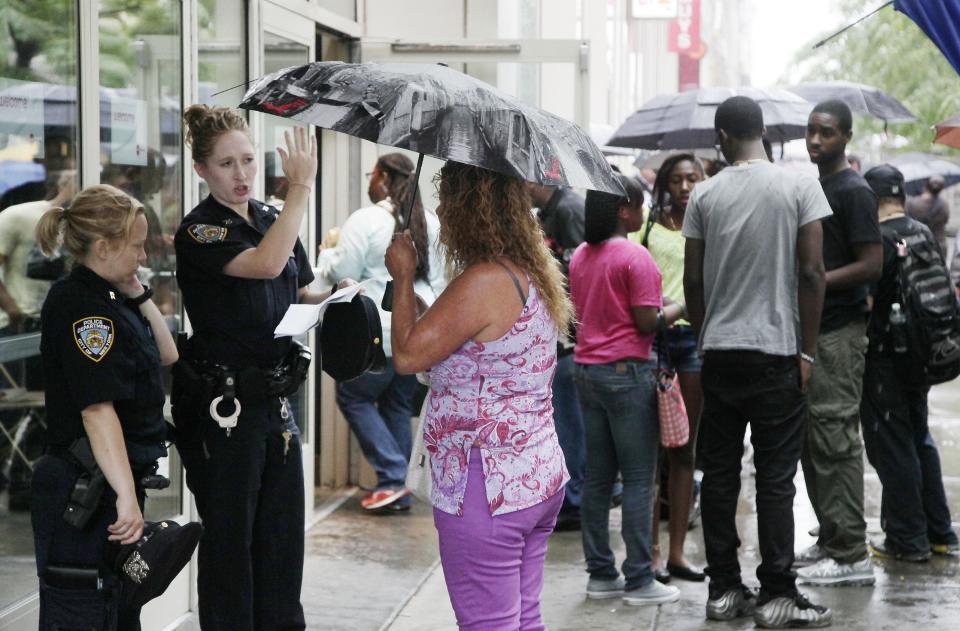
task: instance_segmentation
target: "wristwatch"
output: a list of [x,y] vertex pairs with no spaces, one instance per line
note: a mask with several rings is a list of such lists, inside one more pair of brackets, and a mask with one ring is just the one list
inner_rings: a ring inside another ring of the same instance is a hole
[[154,292],[152,288],[146,285],[143,285],[144,291],[142,294],[134,298],[128,298],[127,300],[132,306],[136,306],[138,307],[150,299],[151,299],[154,294]]
[[811,365],[815,364],[816,360],[815,357],[806,353],[801,351],[800,356],[801,360],[805,361]]

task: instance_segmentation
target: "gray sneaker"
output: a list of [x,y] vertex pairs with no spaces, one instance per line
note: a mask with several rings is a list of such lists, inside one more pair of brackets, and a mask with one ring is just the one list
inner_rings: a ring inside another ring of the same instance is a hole
[[609,579],[590,577],[587,584],[586,593],[588,598],[593,599],[603,599],[618,598],[624,595],[625,582],[622,576],[615,579]]
[[817,544],[815,543],[810,546],[796,553],[793,568],[807,567],[827,558],[826,552]]
[[726,591],[719,597],[715,599],[708,599],[706,607],[706,618],[710,620],[731,620],[738,617],[749,616],[755,612],[757,595],[743,584],[739,588]]
[[832,611],[825,607],[812,604],[806,597],[799,593],[792,597],[786,596],[774,598],[756,608],[754,615],[754,621],[757,626],[763,628],[817,628],[830,626],[832,621]]
[[653,579],[649,584],[641,588],[624,592],[623,600],[626,605],[640,606],[651,605],[674,602],[679,599],[679,590],[676,586],[665,585]]
[[827,558],[807,567],[797,570],[797,582],[801,584],[829,586],[869,586],[875,584],[875,579],[872,561],[869,556],[855,563],[839,563],[831,558]]

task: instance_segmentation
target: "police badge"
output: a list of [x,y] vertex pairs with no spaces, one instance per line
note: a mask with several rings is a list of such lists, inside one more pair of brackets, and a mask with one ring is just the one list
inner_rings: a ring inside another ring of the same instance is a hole
[[73,322],[73,332],[75,341],[79,349],[90,359],[95,362],[101,361],[111,349],[114,341],[114,325],[111,319],[98,316],[93,316]]
[[206,244],[221,242],[225,240],[227,233],[227,228],[221,226],[217,226],[206,224],[193,224],[188,228],[188,232],[193,239],[199,243]]

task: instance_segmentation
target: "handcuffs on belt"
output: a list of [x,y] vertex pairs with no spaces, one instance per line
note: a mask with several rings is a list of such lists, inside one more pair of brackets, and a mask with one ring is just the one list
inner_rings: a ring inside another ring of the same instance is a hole
[[[281,405],[280,415],[283,420],[287,420],[290,414],[288,396],[294,393],[307,377],[313,354],[308,347],[295,341],[282,366],[266,378],[272,387],[268,387],[268,391],[277,387]],[[211,417],[225,431],[228,438],[232,430],[236,426],[243,407],[236,394],[237,380],[236,371],[223,369],[221,376],[221,393],[210,402],[208,410]],[[233,409],[230,414],[222,415],[218,409],[221,403],[233,404]]]
[[[221,428],[226,430],[226,437],[230,436],[232,428],[236,426],[242,409],[242,405],[235,392],[236,380],[233,374],[229,372],[224,372],[222,381],[223,387],[223,393],[212,400],[209,406],[209,413],[211,417]],[[225,396],[228,402],[233,404],[233,412],[227,416],[223,416],[219,413],[218,408],[219,404],[225,400]]]

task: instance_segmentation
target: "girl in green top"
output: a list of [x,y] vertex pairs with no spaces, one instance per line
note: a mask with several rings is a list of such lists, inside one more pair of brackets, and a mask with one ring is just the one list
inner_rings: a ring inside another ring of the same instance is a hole
[[[685,559],[683,549],[688,526],[688,518],[693,495],[693,482],[695,445],[702,404],[702,392],[700,378],[701,361],[697,351],[697,338],[687,320],[681,319],[666,331],[667,349],[658,348],[662,362],[677,371],[681,390],[690,423],[690,439],[685,446],[666,450],[669,472],[667,488],[670,512],[669,522],[670,546],[665,572],[662,568],[659,544],[659,497],[655,505],[653,536],[653,562],[658,581],[667,582],[673,577],[686,580],[704,581],[703,570],[690,565]],[[704,179],[703,167],[692,154],[675,154],[665,160],[655,180],[653,206],[643,228],[630,237],[646,246],[661,270],[664,299],[684,305],[683,281],[685,240],[681,231],[689,196],[696,184]]]

